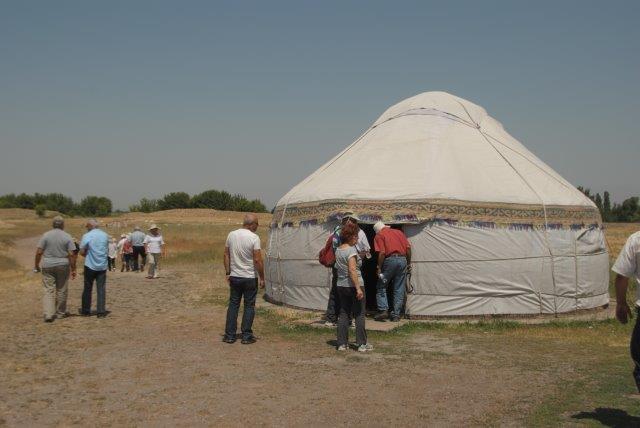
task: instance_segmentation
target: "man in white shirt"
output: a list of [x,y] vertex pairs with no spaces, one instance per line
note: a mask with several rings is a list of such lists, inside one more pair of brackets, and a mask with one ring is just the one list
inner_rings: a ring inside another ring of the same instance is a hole
[[255,273],[259,274],[259,288],[265,288],[264,269],[260,244],[260,239],[255,232],[259,226],[257,216],[253,214],[247,214],[244,219],[242,228],[233,231],[228,235],[225,246],[224,259],[224,264],[227,280],[230,286],[230,295],[223,341],[227,343],[232,343],[236,341],[237,320],[241,298],[244,298],[244,308],[241,326],[242,337],[241,344],[251,344],[257,341],[253,334],[252,327],[255,314],[255,304],[257,295],[258,279]]
[[[638,283],[640,280],[640,232],[636,232],[629,237],[625,245],[619,255],[612,269],[617,274],[615,282],[616,294],[616,317],[621,323],[626,324],[631,316],[633,315],[626,300],[629,278],[634,278]],[[631,338],[631,342],[630,346],[632,358],[635,364],[633,375],[638,389],[640,392],[640,285],[637,289],[635,305],[635,309],[637,313],[636,322]]]

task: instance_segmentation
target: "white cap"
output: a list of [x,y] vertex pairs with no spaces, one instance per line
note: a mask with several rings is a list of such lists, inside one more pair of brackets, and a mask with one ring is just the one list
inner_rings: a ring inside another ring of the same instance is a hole
[[376,234],[378,234],[384,227],[388,227],[381,221],[379,221],[375,223],[373,227]]

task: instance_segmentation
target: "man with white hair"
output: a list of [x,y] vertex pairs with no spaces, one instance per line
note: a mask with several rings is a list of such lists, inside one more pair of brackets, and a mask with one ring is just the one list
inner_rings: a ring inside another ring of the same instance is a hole
[[248,213],[243,220],[243,227],[229,233],[226,241],[224,253],[224,264],[227,281],[230,287],[230,295],[223,341],[230,344],[236,341],[237,320],[240,302],[244,297],[244,308],[241,326],[242,344],[251,344],[257,341],[253,334],[252,327],[255,315],[255,304],[257,296],[258,280],[255,273],[259,276],[259,288],[265,288],[264,269],[259,236],[255,233],[259,225],[257,215]]
[[109,239],[107,234],[99,229],[97,220],[89,219],[86,224],[87,233],[82,238],[80,245],[80,255],[85,256],[84,275],[84,287],[82,295],[82,305],[79,313],[84,316],[90,316],[93,286],[94,280],[96,284],[97,294],[97,317],[102,318],[107,315],[106,306],[106,275],[108,264],[108,245]]
[[144,267],[146,258],[146,254],[145,250],[144,241],[146,234],[142,232],[140,226],[135,226],[133,232],[131,233],[129,238],[133,247],[133,266],[132,270],[140,272],[144,271]]
[[[399,321],[404,301],[407,272],[411,270],[411,246],[403,232],[392,228],[379,221],[373,226],[376,236],[374,240],[374,249],[378,252],[377,273],[378,277],[376,299],[378,311],[374,319],[380,321],[386,320],[388,316],[393,321]],[[388,312],[389,308],[387,297],[387,284],[391,284],[393,293],[393,306],[390,316]]]
[[34,271],[42,273],[44,292],[43,300],[44,322],[53,322],[55,318],[64,318],[68,316],[67,307],[67,297],[69,276],[75,279],[76,275],[76,263],[75,244],[72,237],[64,231],[64,219],[57,215],[52,221],[52,229],[42,236],[37,246]]

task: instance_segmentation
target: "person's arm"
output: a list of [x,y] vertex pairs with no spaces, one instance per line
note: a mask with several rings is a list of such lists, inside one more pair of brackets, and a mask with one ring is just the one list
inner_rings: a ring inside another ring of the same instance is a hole
[[227,282],[230,282],[230,272],[231,274],[230,267],[230,251],[228,246],[225,246],[224,255],[224,262],[225,274]]
[[348,272],[349,276],[355,287],[356,291],[356,296],[357,300],[361,300],[364,296],[364,294],[359,281],[357,270],[357,266],[356,255],[348,258]]
[[163,258],[167,256],[166,255],[165,243],[162,239],[160,244],[161,246],[161,253]]
[[264,288],[265,286],[264,266],[261,249],[260,251],[260,249],[255,250],[254,248],[253,253],[254,262],[256,269],[257,267],[259,278],[259,284],[260,288]]
[[76,264],[77,256],[74,251],[68,251],[68,258],[71,271],[71,275],[72,279],[75,279],[77,274],[77,268]]
[[411,264],[411,255],[412,255],[411,251],[411,247],[408,247],[407,250],[406,254],[407,268],[407,269],[410,273],[412,269]]
[[631,316],[632,318],[632,313],[627,302],[628,278],[622,275],[617,274],[615,281],[616,299],[616,317],[622,324],[626,324]]
[[378,233],[374,239],[374,249],[378,252],[377,265],[377,275],[379,276],[382,271],[383,263],[385,259],[385,249],[384,242],[381,236]]
[[41,260],[44,250],[41,248],[37,248],[35,255],[34,266],[34,272],[40,272],[40,264]]

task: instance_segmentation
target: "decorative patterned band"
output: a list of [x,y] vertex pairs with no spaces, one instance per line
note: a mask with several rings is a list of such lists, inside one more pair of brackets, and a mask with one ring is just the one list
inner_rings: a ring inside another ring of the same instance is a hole
[[441,199],[430,199],[428,200],[329,200],[288,205],[276,207],[273,214],[272,227],[300,226],[307,224],[317,224],[340,219],[345,212],[351,212],[358,216],[362,223],[374,223],[378,221],[389,223],[407,223],[442,222],[453,224],[463,224],[482,228],[505,227],[520,229],[541,228],[563,229],[568,228],[576,229],[601,226],[601,217],[597,208],[585,206],[546,206],[547,221],[545,223],[545,211],[541,205],[461,201]]

